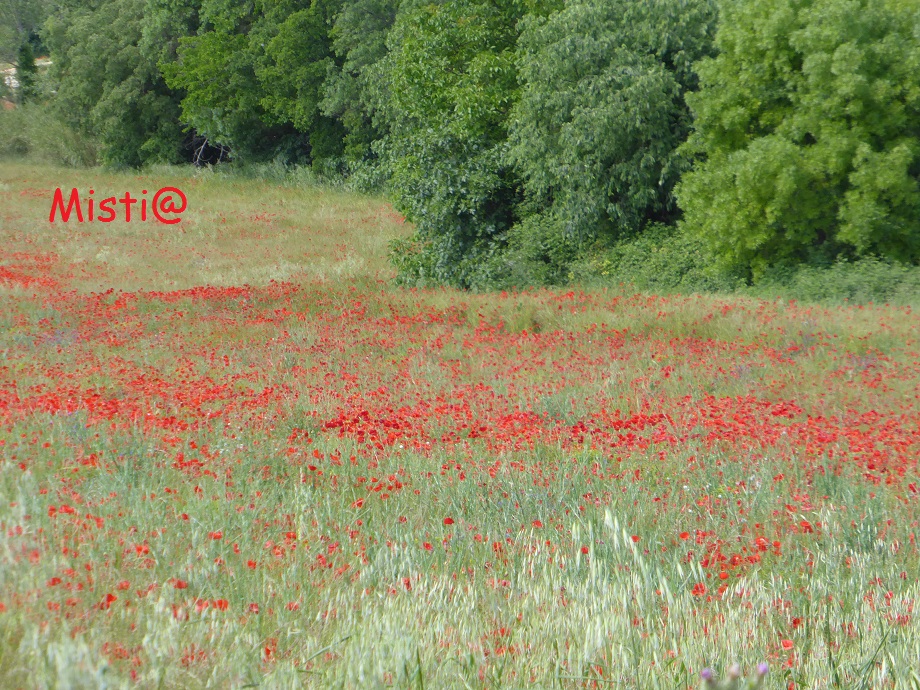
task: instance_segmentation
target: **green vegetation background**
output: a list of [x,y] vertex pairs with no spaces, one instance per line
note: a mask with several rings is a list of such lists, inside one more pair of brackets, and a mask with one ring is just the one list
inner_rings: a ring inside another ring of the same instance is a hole
[[[446,285],[475,290],[621,282],[656,292],[734,292],[805,300],[913,303],[920,297],[920,9],[914,0],[347,0],[11,0],[0,7],[0,61],[14,68],[20,85],[1,94],[18,107],[0,112],[0,155],[25,156],[73,166],[139,167],[154,164],[218,165],[237,174],[302,175],[356,189],[385,189],[417,232],[393,245],[392,256],[403,285]],[[35,55],[50,56],[51,66],[36,71]]]

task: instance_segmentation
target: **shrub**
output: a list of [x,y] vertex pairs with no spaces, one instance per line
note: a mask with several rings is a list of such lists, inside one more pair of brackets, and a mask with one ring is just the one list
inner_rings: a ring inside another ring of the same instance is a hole
[[503,239],[505,244],[477,267],[470,277],[470,287],[476,290],[494,290],[521,289],[538,286],[557,286],[566,284],[572,279],[571,264],[579,257],[580,246],[565,230],[563,223],[556,217],[546,214],[529,216],[512,228]]
[[92,139],[73,130],[49,110],[36,104],[27,104],[17,109],[0,111],[0,156],[20,157],[39,162],[58,164],[70,167],[81,167],[94,165],[98,162],[97,147]]
[[803,266],[796,268],[781,267],[769,270],[756,285],[745,290],[748,294],[768,298],[779,296],[789,299],[827,303],[840,303],[845,300],[855,304],[865,304],[869,302],[920,306],[920,268],[875,257],[868,257],[851,262],[841,258],[829,266]]
[[687,234],[683,229],[653,223],[639,236],[616,243],[612,249],[597,252],[573,266],[573,273],[579,280],[590,283],[622,282],[634,285],[637,289],[660,293],[731,292],[744,285],[740,275],[717,267],[711,254],[699,239]]

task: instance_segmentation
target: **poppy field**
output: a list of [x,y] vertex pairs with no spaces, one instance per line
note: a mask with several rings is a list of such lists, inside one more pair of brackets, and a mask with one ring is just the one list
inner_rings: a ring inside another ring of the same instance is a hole
[[[387,258],[388,242],[412,231],[384,200],[340,191],[163,170],[134,175],[3,164],[0,181],[0,687],[224,687],[696,688],[703,669],[770,665],[764,688],[920,688],[920,561],[916,539],[920,518],[920,316],[909,307],[878,305],[827,307],[732,297],[637,294],[626,287],[484,294],[396,288]],[[181,223],[50,224],[47,217],[54,187],[115,190],[176,184],[189,196]]]

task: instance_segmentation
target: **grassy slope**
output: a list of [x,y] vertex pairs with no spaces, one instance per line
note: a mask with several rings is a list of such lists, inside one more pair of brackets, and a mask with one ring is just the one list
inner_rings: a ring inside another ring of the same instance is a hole
[[[918,317],[907,308],[837,308],[701,296],[659,298],[612,291],[483,295],[393,289],[385,242],[408,231],[384,201],[313,188],[297,189],[166,170],[141,176],[3,164],[0,168],[0,353],[0,515],[0,685],[95,686],[100,676],[117,686],[134,678],[144,687],[265,686],[582,687],[612,681],[621,687],[690,687],[703,665],[771,663],[770,685],[814,687],[912,687],[920,637],[913,607],[918,595],[916,458],[920,455]],[[54,187],[117,195],[165,184],[186,190],[190,208],[180,225],[47,223]]]

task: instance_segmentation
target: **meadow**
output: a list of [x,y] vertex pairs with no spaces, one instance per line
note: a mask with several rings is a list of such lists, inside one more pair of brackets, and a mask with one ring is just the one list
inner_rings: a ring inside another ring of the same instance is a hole
[[[386,247],[412,230],[385,200],[312,185],[280,184],[175,168],[125,174],[5,162],[0,169],[0,686],[7,688],[453,687],[462,688],[692,688],[706,666],[721,674],[736,661],[747,674],[766,661],[768,688],[920,688],[920,562],[916,538],[920,516],[920,317],[907,305],[828,306],[733,296],[644,294],[626,287],[487,293],[395,288]],[[180,224],[47,222],[56,187],[114,195],[166,184],[182,188],[190,205]]]

